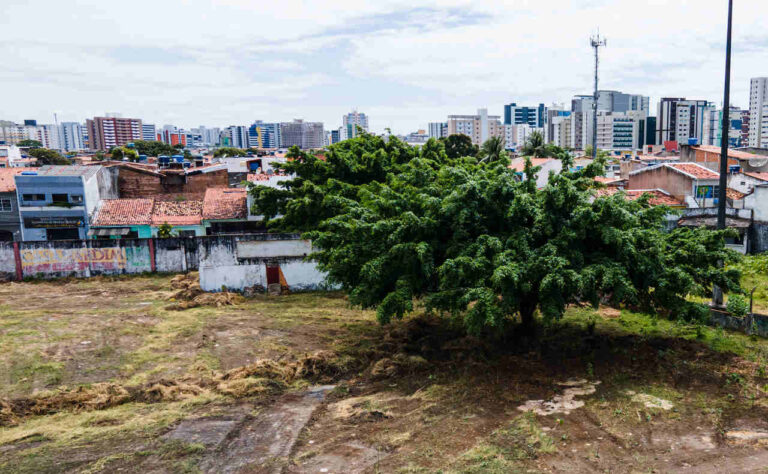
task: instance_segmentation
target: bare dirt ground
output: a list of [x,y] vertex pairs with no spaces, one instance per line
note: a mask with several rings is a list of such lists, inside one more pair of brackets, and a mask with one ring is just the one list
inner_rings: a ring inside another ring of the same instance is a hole
[[461,334],[447,321],[421,314],[386,327],[377,326],[372,312],[353,309],[339,294],[302,294],[253,298],[233,306],[201,306],[181,311],[169,310],[170,276],[0,284],[0,473],[79,472],[232,472],[341,473],[354,472],[445,473],[568,472],[768,472],[768,342],[709,328],[699,328],[614,309],[571,309],[563,321],[540,329],[535,338],[512,334],[504,341],[478,340]]

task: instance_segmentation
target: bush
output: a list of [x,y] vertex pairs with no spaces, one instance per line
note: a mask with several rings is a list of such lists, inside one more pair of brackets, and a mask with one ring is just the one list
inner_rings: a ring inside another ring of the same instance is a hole
[[733,294],[728,297],[726,308],[733,316],[742,317],[746,316],[749,308],[748,303],[744,297],[737,294]]

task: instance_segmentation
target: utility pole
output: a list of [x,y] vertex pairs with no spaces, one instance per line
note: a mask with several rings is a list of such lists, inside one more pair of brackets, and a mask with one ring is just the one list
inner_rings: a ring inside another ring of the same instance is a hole
[[592,153],[592,158],[596,160],[597,154],[597,123],[598,101],[598,79],[599,57],[599,48],[607,46],[607,42],[605,38],[600,36],[599,31],[596,35],[591,37],[591,47],[594,48],[595,60],[594,88],[593,103],[593,123],[592,144],[593,148]]
[[728,162],[729,129],[730,123],[730,90],[731,56],[732,18],[732,13],[733,1],[729,0],[728,7],[726,54],[724,98],[723,102],[721,142],[720,169],[718,201],[718,208],[717,229],[725,229],[726,225],[726,190],[727,184]]
[[[728,0],[728,7],[727,30],[726,54],[725,77],[722,119],[720,167],[718,202],[717,229],[721,230],[726,228],[726,195],[728,164],[728,155],[730,116],[730,83],[731,61],[732,14],[733,0]],[[723,292],[716,284],[713,288],[713,305],[718,306],[722,306],[723,302]]]

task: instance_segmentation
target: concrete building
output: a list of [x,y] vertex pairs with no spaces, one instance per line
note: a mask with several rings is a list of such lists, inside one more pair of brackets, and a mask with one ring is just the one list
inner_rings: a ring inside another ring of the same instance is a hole
[[755,148],[768,148],[768,77],[751,78],[750,85],[749,114],[750,115],[749,132],[749,146]]
[[90,219],[100,200],[117,198],[117,175],[111,169],[99,166],[43,166],[31,174],[24,174],[15,176],[21,223],[22,241],[34,241],[84,239],[87,237]]
[[576,150],[583,150],[592,144],[593,136],[592,132],[593,128],[593,112],[586,110],[582,111],[574,111],[571,115],[571,141],[570,148]]
[[557,146],[564,148],[569,148],[572,144],[572,123],[571,114],[569,111],[567,115],[559,115],[551,117],[548,124],[548,141]]
[[[539,190],[548,184],[549,174],[552,173],[558,174],[562,169],[562,161],[554,158],[531,158],[531,164],[535,167],[539,167],[540,169],[536,175],[536,185]],[[518,175],[520,179],[525,179],[525,166],[526,158],[520,157],[511,160],[509,167],[511,169]]]
[[86,121],[86,126],[88,133],[90,149],[106,151],[116,146],[123,146],[134,141],[143,139],[143,128],[141,119],[132,118],[110,117],[96,117]]
[[541,128],[545,127],[547,119],[547,107],[542,103],[537,106],[519,106],[515,103],[504,105],[504,125],[514,125],[527,124],[531,127],[537,128]]
[[318,149],[324,147],[324,127],[322,122],[306,122],[296,118],[293,122],[281,123],[281,148],[287,148],[293,146],[297,146],[303,149]]
[[18,199],[16,191],[15,176],[27,172],[33,172],[38,168],[2,168],[0,171],[0,241],[21,241],[21,233],[20,216],[18,206]]
[[544,129],[531,126],[527,124],[509,125],[503,125],[504,133],[505,149],[511,151],[518,151],[526,142],[529,136],[534,132],[538,132],[543,134]]
[[250,144],[249,132],[248,127],[232,125],[223,129],[221,132],[221,138],[220,142],[221,146],[245,149],[249,148]]
[[[626,94],[618,91],[606,90],[600,90],[598,93],[598,101],[597,108],[598,112],[644,112],[647,117],[649,110],[649,97],[640,95]],[[585,112],[593,110],[594,99],[592,95],[577,95],[572,99],[571,112]]]
[[658,104],[656,143],[661,144],[668,142],[676,142],[680,144],[699,144],[703,138],[704,116],[705,110],[714,108],[713,104],[704,100],[687,100],[683,98],[662,98]]
[[430,122],[428,125],[428,133],[431,138],[439,139],[447,136],[447,122]]
[[597,145],[598,149],[607,150],[634,150],[639,148],[640,134],[641,123],[644,119],[641,112],[636,111],[634,112],[599,112],[597,120]]
[[250,147],[265,149],[274,148],[279,148],[281,141],[281,127],[279,123],[266,123],[260,120],[256,120],[248,129]]
[[[705,108],[703,115],[703,129],[701,145],[717,146],[721,146],[723,109]],[[747,145],[742,142],[742,118],[745,112],[737,107],[731,107],[729,115],[729,147],[735,148]]]
[[661,189],[667,192],[676,199],[685,203],[687,207],[692,208],[715,207],[717,202],[719,183],[719,174],[710,169],[695,163],[666,163],[640,169],[629,173],[629,178],[627,186],[627,190],[650,189]]
[[359,127],[366,132],[369,130],[368,117],[363,113],[353,110],[353,111],[343,116],[342,133],[342,140],[356,137],[358,134],[357,127]]
[[458,134],[463,134],[469,136],[473,144],[479,146],[492,136],[505,137],[505,131],[499,116],[488,115],[487,109],[478,109],[477,115],[449,115],[447,122],[447,136]]
[[0,145],[0,168],[5,168],[18,167],[17,163],[21,162],[22,158],[21,150],[17,146],[13,145]]
[[142,124],[142,140],[147,141],[157,141],[158,139],[156,127],[154,124]]
[[60,129],[59,134],[60,145],[63,147],[61,149],[65,151],[78,151],[86,149],[86,148],[83,138],[83,124],[76,122],[64,122],[59,125]]

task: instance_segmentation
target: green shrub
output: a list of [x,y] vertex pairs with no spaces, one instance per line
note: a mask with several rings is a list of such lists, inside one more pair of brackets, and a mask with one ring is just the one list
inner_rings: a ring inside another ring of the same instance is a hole
[[733,294],[728,297],[726,308],[733,316],[742,317],[746,316],[749,308],[748,303],[744,297],[737,294]]

